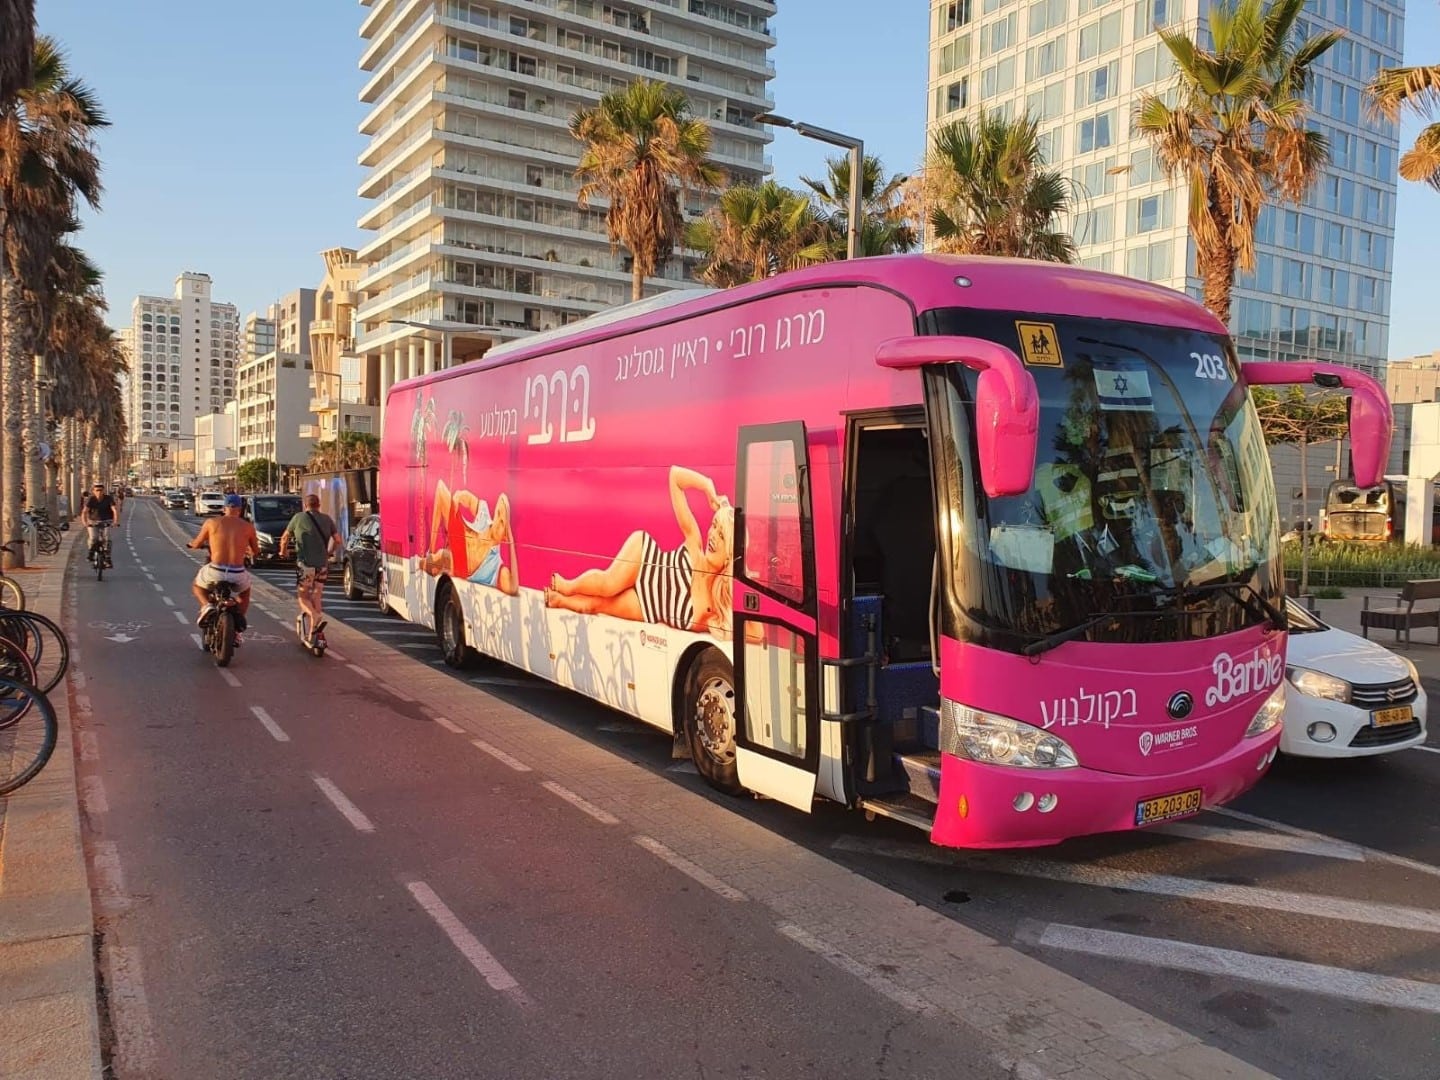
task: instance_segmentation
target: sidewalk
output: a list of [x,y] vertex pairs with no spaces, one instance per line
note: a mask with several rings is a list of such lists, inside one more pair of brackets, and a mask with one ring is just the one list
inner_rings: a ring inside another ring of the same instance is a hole
[[[94,958],[94,919],[81,836],[70,714],[71,674],[49,695],[61,725],[56,750],[41,774],[10,797],[0,797],[0,1076],[28,1080],[75,1080],[102,1075]],[[34,567],[14,573],[26,594],[27,608],[49,617],[70,631],[71,621],[61,613],[67,561],[77,552],[84,530],[70,530],[58,554],[39,558]],[[71,672],[78,664],[72,653]]]
[[[1393,606],[1400,590],[1397,586],[1383,589],[1342,587],[1344,595],[1342,599],[1321,599],[1316,601],[1317,615],[1325,622],[1337,628],[1363,637],[1360,613],[1368,596],[1371,608]],[[1410,647],[1406,647],[1402,641],[1397,641],[1395,632],[1386,630],[1371,630],[1370,640],[1405,657],[1414,663],[1422,678],[1440,680],[1440,647],[1436,643],[1436,631],[1432,628],[1412,631]]]

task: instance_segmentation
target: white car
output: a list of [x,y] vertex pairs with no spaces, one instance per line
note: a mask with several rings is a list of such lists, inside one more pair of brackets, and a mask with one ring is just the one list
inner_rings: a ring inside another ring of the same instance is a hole
[[1280,750],[1289,755],[1331,758],[1368,756],[1389,753],[1421,744],[1426,740],[1427,698],[1412,662],[1369,640],[1330,626],[1292,600],[1286,604],[1290,632],[1287,659],[1288,694]]
[[216,491],[206,491],[198,494],[195,499],[195,512],[197,516],[203,516],[211,514],[224,514],[224,493]]

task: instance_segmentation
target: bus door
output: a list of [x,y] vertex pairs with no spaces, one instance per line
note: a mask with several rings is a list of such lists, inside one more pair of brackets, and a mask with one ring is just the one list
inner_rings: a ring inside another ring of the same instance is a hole
[[737,493],[733,614],[737,709],[736,724],[737,768],[739,783],[754,792],[809,813],[815,795],[819,758],[820,710],[815,557],[806,431],[801,421],[740,428],[737,459]]

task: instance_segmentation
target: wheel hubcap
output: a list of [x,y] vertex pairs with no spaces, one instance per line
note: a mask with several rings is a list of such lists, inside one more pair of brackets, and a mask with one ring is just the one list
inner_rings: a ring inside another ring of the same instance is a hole
[[718,763],[727,765],[735,759],[734,739],[736,730],[734,689],[726,679],[713,677],[702,684],[696,703],[696,729],[701,743],[707,755]]

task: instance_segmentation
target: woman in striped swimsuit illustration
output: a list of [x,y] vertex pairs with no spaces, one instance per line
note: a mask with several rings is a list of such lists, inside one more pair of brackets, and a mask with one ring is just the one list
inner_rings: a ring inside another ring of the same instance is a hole
[[[544,596],[547,606],[587,614],[605,614],[629,620],[669,625],[678,629],[730,636],[734,512],[727,498],[717,493],[712,479],[692,470],[674,465],[670,471],[669,483],[673,509],[684,541],[679,548],[665,551],[653,536],[643,531],[632,532],[608,567],[587,570],[572,579],[554,574]],[[689,491],[702,491],[714,513],[708,531],[702,533],[689,504]]]

